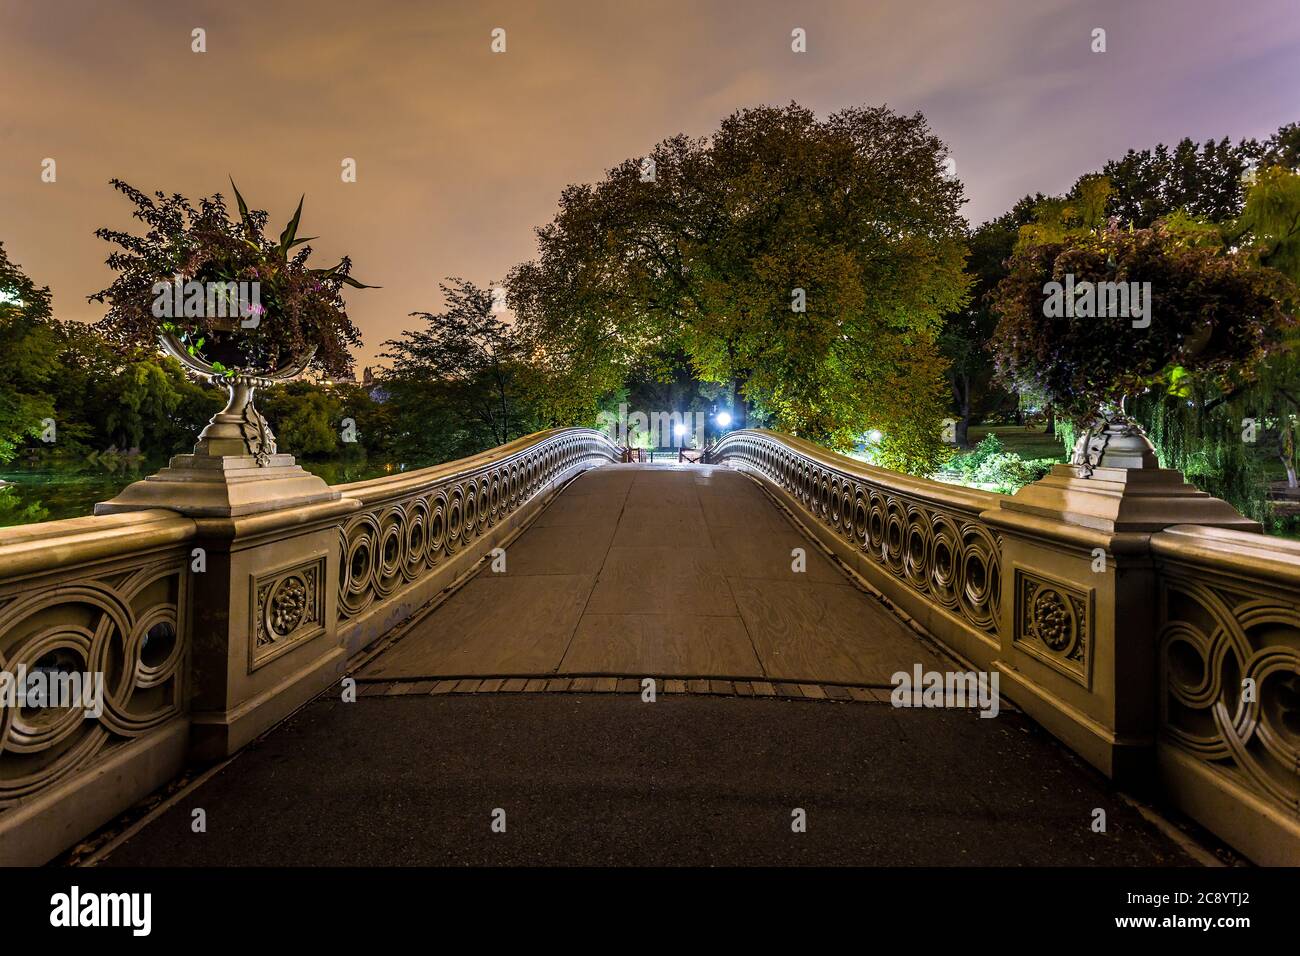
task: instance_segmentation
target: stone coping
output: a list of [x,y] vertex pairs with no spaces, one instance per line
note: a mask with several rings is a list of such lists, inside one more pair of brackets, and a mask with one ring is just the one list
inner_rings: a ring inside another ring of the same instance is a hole
[[604,433],[594,429],[569,427],[537,432],[480,454],[417,470],[330,486],[345,497],[359,499],[368,504],[382,501],[477,473],[486,467],[504,461],[553,439],[562,437],[601,438],[606,440],[611,450],[618,451],[617,447]]

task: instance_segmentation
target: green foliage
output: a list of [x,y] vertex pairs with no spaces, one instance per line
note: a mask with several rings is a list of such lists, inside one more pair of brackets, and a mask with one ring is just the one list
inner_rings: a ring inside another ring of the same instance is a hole
[[1276,165],[1259,172],[1248,192],[1238,227],[1242,234],[1251,237],[1258,245],[1262,261],[1286,275],[1293,281],[1300,282],[1300,174]]
[[[631,159],[612,169],[600,184],[566,188],[554,221],[538,230],[539,258],[514,269],[509,280],[510,300],[551,393],[545,407],[577,413],[594,409],[600,396],[623,384],[633,368],[681,351],[700,380],[732,389],[737,426],[755,411],[781,429],[839,449],[852,448],[866,429],[878,426],[888,435],[884,454],[890,466],[924,472],[943,456],[939,423],[946,405],[945,364],[937,348],[941,317],[962,307],[967,294],[961,184],[943,175],[944,149],[920,116],[901,117],[883,108],[845,110],[819,122],[810,111],[795,105],[741,110],[728,117],[708,140],[676,136],[651,150],[654,177],[642,177],[642,159]],[[802,289],[802,311],[792,308]]]
[[120,247],[109,256],[106,263],[118,274],[110,286],[89,298],[110,304],[101,328],[112,340],[128,346],[151,347],[164,323],[153,312],[159,284],[167,285],[177,278],[202,282],[258,282],[260,310],[255,324],[209,316],[173,316],[168,322],[192,350],[223,348],[239,357],[230,361],[254,370],[274,370],[315,349],[312,365],[330,376],[350,376],[353,362],[349,348],[360,344],[360,334],[347,315],[341,287],[368,288],[350,276],[351,261],[345,257],[335,266],[322,269],[307,266],[312,248],[296,236],[303,201],[277,240],[266,235],[267,212],[249,209],[236,188],[239,221],[230,219],[221,194],[201,199],[197,208],[182,195],[147,194],[115,178],[111,184],[136,204],[135,216],[149,227],[143,236],[102,227],[95,235]]
[[[1270,352],[1279,349],[1295,323],[1296,288],[1284,275],[1262,266],[1248,250],[1232,251],[1189,240],[1185,230],[1172,231],[1160,223],[1151,229],[1076,233],[1058,242],[1022,245],[1009,262],[1009,275],[998,284],[990,301],[1000,317],[993,342],[1001,381],[1040,390],[1079,424],[1153,385],[1185,387],[1190,374],[1209,382],[1225,381],[1232,376],[1249,376]],[[1068,274],[1078,283],[1150,283],[1150,327],[1136,327],[1128,317],[1045,316],[1047,283],[1064,283]]]
[[279,446],[305,457],[313,457],[335,455],[344,450],[341,435],[341,425],[344,415],[342,404],[336,395],[310,382],[297,381],[260,393],[258,400],[259,406],[272,425]]
[[957,455],[950,459],[943,470],[944,474],[957,476],[961,483],[1009,494],[1028,484],[1045,476],[1056,462],[1053,458],[1025,459],[1018,454],[1004,450],[1001,440],[995,435],[989,434],[984,438],[969,452]]
[[1267,479],[1261,456],[1242,440],[1241,423],[1248,409],[1238,400],[1217,404],[1207,413],[1205,395],[1198,395],[1199,402],[1151,393],[1135,404],[1134,415],[1143,425],[1155,448],[1162,467],[1178,469],[1200,490],[1227,501],[1243,514],[1267,525],[1273,520],[1267,498]]
[[520,330],[495,316],[492,292],[466,280],[453,277],[441,285],[446,305],[441,313],[412,313],[425,322],[425,328],[405,331],[400,339],[388,341],[384,357],[392,361],[392,370],[382,381],[395,410],[391,425],[396,450],[405,457],[441,461],[493,447],[536,430],[540,424],[533,397],[544,390],[535,371],[528,366]]
[[0,463],[11,460],[25,439],[38,437],[43,431],[42,420],[54,416],[54,407],[46,391],[59,372],[55,356],[59,331],[50,314],[50,295],[48,287],[38,287],[11,261],[0,242]]

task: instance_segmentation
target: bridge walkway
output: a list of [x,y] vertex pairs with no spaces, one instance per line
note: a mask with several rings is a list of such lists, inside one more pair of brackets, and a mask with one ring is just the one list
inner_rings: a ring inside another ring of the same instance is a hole
[[505,549],[504,562],[489,565],[359,675],[362,680],[412,680],[450,676],[491,678],[607,675],[688,678],[732,678],[888,687],[895,671],[952,669],[876,599],[856,586],[797,529],[756,483],[730,468],[702,466],[613,465],[590,471],[572,482],[523,534]]
[[[1191,865],[1201,860],[1029,719],[1008,706],[993,720],[967,709],[896,709],[885,692],[895,670],[956,668],[841,572],[749,478],[721,467],[604,466],[575,480],[505,550],[505,570],[482,569],[357,673],[361,695],[350,703],[331,690],[100,851],[104,865],[733,864]],[[657,701],[643,702],[639,677],[657,679]],[[206,832],[194,833],[194,810],[204,809]],[[794,549],[804,549],[806,570],[793,571]],[[491,829],[497,810],[505,812],[506,832]],[[1094,830],[1097,808],[1106,811],[1105,833]],[[806,813],[806,831],[791,828],[798,810]]]

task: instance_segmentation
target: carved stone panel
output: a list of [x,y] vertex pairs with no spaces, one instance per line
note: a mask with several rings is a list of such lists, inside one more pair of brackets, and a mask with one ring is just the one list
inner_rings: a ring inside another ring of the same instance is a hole
[[1086,688],[1091,688],[1091,652],[1093,641],[1093,591],[1070,586],[1017,568],[1015,572],[1015,592],[1016,597],[1014,645],[1020,650],[1077,681]]
[[322,586],[325,574],[325,554],[321,553],[305,562],[254,576],[252,583],[252,620],[249,661],[250,672],[292,648],[318,635],[324,630],[325,596]]

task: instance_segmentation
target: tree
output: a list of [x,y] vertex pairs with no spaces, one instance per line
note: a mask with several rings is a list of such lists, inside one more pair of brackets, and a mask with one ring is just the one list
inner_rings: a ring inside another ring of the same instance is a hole
[[593,410],[601,395],[621,385],[632,367],[681,350],[701,381],[730,386],[735,424],[743,425],[751,408],[762,410],[778,428],[839,448],[852,447],[869,427],[885,431],[881,460],[891,466],[930,471],[943,455],[939,423],[944,411],[944,365],[937,342],[941,317],[964,304],[969,281],[962,271],[965,250],[961,184],[944,174],[945,149],[919,114],[903,118],[884,108],[846,110],[819,121],[810,111],[793,104],[736,111],[708,140],[676,136],[657,145],[648,157],[626,160],[595,185],[568,187],[554,221],[538,230],[538,259],[515,268],[508,281],[510,300],[539,363],[549,371],[562,407]]
[[337,397],[317,384],[306,381],[295,381],[268,392],[264,400],[265,410],[274,422],[278,441],[304,457],[335,455],[342,450],[341,431],[342,405]]
[[37,287],[8,256],[0,242],[0,463],[11,461],[24,440],[40,436],[44,430],[43,420],[54,417],[55,409],[47,390],[58,374],[57,361],[58,327],[51,317],[49,287]]
[[[1283,274],[1261,265],[1249,250],[1228,250],[1213,236],[1171,220],[1149,229],[1126,231],[1113,228],[1068,236],[1061,241],[1023,244],[1009,262],[1009,274],[996,287],[990,303],[1000,316],[994,340],[999,375],[1005,383],[1038,387],[1080,426],[1088,425],[1100,412],[1155,385],[1185,391],[1195,381],[1221,384],[1233,377],[1249,377],[1295,326],[1296,288]],[[1098,292],[1100,283],[1148,283],[1146,325],[1127,316],[1109,316],[1079,299],[1074,315],[1053,315],[1049,307],[1049,283],[1065,284],[1069,275],[1075,287]]]
[[416,458],[440,460],[448,451],[467,449],[466,454],[503,444],[535,429],[536,416],[528,402],[529,380],[523,344],[517,329],[496,316],[492,291],[464,279],[451,277],[441,286],[445,299],[444,311],[412,313],[426,323],[422,329],[404,331],[401,338],[383,343],[390,349],[382,354],[393,363],[383,382],[398,410],[395,428],[400,450]]
[[1031,222],[1035,206],[1046,198],[1039,194],[1019,201],[1012,210],[972,231],[969,238],[970,254],[966,268],[972,279],[971,299],[969,305],[946,315],[939,341],[941,353],[949,362],[948,378],[952,397],[952,407],[957,417],[956,444],[961,447],[969,447],[968,427],[1006,402],[1007,393],[995,383],[993,359],[987,347],[998,319],[989,308],[987,296],[1005,274],[1004,262],[1012,253],[1021,227]]

